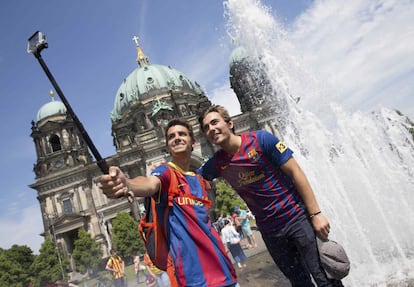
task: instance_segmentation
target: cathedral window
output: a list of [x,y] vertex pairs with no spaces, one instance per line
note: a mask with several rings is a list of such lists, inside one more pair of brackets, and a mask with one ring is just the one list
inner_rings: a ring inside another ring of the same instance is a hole
[[58,136],[56,135],[52,135],[49,140],[49,144],[50,143],[52,147],[52,151],[54,152],[58,151],[62,149],[61,146],[60,140]]
[[63,213],[66,214],[72,214],[73,212],[72,207],[72,203],[70,199],[66,199],[62,201],[63,205]]

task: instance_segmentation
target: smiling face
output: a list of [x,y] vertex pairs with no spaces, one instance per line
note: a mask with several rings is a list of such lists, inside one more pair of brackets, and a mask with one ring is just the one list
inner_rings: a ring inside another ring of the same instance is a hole
[[213,144],[220,145],[226,142],[228,142],[232,133],[233,123],[230,119],[227,123],[220,113],[213,111],[215,112],[210,112],[205,115],[202,121],[202,129],[205,135],[209,141]]
[[189,130],[185,126],[177,124],[169,127],[166,134],[167,148],[168,152],[170,153],[172,157],[183,156],[187,156],[191,155],[192,149],[193,151],[194,140],[191,135]]

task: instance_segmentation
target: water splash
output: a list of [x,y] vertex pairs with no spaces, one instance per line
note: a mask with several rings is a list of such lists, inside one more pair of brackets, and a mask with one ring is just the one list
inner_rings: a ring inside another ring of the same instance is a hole
[[[412,206],[414,202],[414,144],[412,136],[408,131],[409,123],[407,118],[387,108],[379,108],[369,113],[360,111],[347,111],[345,107],[331,101],[330,94],[338,95],[337,91],[317,79],[316,75],[309,71],[293,43],[289,41],[287,33],[277,19],[272,16],[270,9],[255,0],[228,0],[225,4],[229,35],[253,57],[260,58],[264,62],[275,93],[279,97],[283,97],[287,104],[289,118],[287,126],[283,133],[284,139],[295,152],[295,156],[305,171],[317,196],[320,205],[330,220],[332,227],[331,238],[343,244],[352,262],[350,275],[343,281],[346,286],[407,286],[407,282],[414,277],[414,210]],[[367,94],[367,98],[374,96]]]

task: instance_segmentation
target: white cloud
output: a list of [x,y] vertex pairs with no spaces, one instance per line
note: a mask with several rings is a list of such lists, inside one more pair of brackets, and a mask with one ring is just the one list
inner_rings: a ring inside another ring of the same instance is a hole
[[13,244],[22,245],[26,245],[31,248],[33,252],[37,254],[40,248],[41,243],[43,242],[43,237],[39,235],[43,230],[42,221],[41,216],[39,210],[39,206],[36,204],[24,208],[20,211],[19,215],[14,214],[10,217],[2,216],[0,219],[0,230],[2,231],[2,235],[0,238],[0,247],[6,249],[10,248]]
[[371,1],[367,0],[339,1],[329,1],[316,1],[314,6],[300,17],[291,31],[292,38],[318,76],[331,86],[335,92],[328,95],[332,101],[338,102],[352,109],[369,110],[378,106],[384,106],[390,108],[396,108],[414,119],[414,97],[412,88],[414,81],[414,25],[414,6],[411,1]]
[[229,86],[224,85],[224,86],[218,88],[213,90],[209,96],[212,103],[213,104],[221,105],[225,107],[229,112],[231,116],[235,115],[240,114],[240,106],[237,97],[233,91]]

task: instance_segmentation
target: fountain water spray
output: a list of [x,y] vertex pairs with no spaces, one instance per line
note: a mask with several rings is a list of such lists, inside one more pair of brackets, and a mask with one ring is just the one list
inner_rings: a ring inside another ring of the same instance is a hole
[[343,282],[347,286],[407,286],[407,282],[414,277],[414,208],[414,140],[408,129],[410,124],[407,118],[392,110],[385,108],[380,108],[369,113],[360,111],[348,111],[338,103],[334,102],[329,96],[338,92],[321,82],[309,70],[281,24],[272,16],[271,11],[256,0],[227,0],[225,6],[229,33],[239,46],[243,46],[253,58],[260,58],[265,65],[276,97],[282,97],[286,103],[288,118],[286,128],[281,132],[285,142],[295,151],[294,156],[303,168],[309,179],[323,211],[327,214],[332,226],[331,239],[340,242],[346,249],[351,261],[351,273]]

